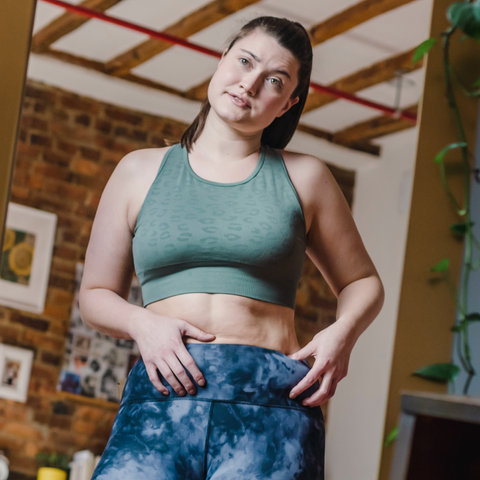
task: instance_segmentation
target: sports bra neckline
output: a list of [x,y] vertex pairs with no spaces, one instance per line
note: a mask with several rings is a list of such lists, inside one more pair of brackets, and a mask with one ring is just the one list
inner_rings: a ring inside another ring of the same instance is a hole
[[235,182],[230,182],[228,183],[212,181],[204,178],[200,176],[192,169],[189,158],[187,149],[182,147],[182,156],[187,168],[188,172],[196,179],[204,183],[216,186],[225,187],[235,186],[240,185],[247,183],[255,177],[259,172],[264,163],[266,147],[261,144],[259,152],[259,158],[256,166],[252,173],[246,178],[242,180]]

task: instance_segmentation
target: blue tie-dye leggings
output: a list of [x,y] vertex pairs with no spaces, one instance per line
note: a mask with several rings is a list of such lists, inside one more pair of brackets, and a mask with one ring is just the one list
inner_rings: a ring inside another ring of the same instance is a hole
[[188,350],[208,382],[204,388],[197,385],[197,395],[179,397],[163,378],[162,382],[170,390],[170,396],[164,397],[150,382],[141,358],[135,365],[129,375],[109,441],[91,480],[324,480],[324,421],[320,407],[303,407],[300,401],[319,388],[318,382],[294,400],[288,398],[289,391],[307,374],[310,367],[306,361],[293,360],[280,352],[255,346],[224,344],[186,344]]

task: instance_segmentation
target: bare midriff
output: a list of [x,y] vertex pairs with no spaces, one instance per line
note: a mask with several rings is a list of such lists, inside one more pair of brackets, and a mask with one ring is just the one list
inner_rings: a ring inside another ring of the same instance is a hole
[[185,343],[212,343],[252,345],[279,351],[287,355],[294,353],[300,349],[296,336],[294,321],[294,311],[290,308],[263,301],[235,295],[198,293],[190,293],[171,297],[149,304],[146,308],[160,315],[182,319],[207,333],[217,336],[212,342],[202,342],[190,337],[185,337]]

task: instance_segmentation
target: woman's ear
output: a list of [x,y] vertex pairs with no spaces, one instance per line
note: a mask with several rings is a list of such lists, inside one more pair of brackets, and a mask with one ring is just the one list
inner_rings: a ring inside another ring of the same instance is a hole
[[282,116],[285,113],[293,106],[297,103],[299,102],[299,97],[297,96],[293,98],[290,98],[287,102],[285,106],[279,113],[277,116],[278,117]]

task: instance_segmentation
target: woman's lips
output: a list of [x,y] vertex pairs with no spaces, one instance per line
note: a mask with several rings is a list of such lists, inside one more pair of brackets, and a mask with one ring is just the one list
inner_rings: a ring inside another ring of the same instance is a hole
[[239,97],[233,94],[229,94],[234,104],[241,107],[245,107],[250,108],[248,104]]

